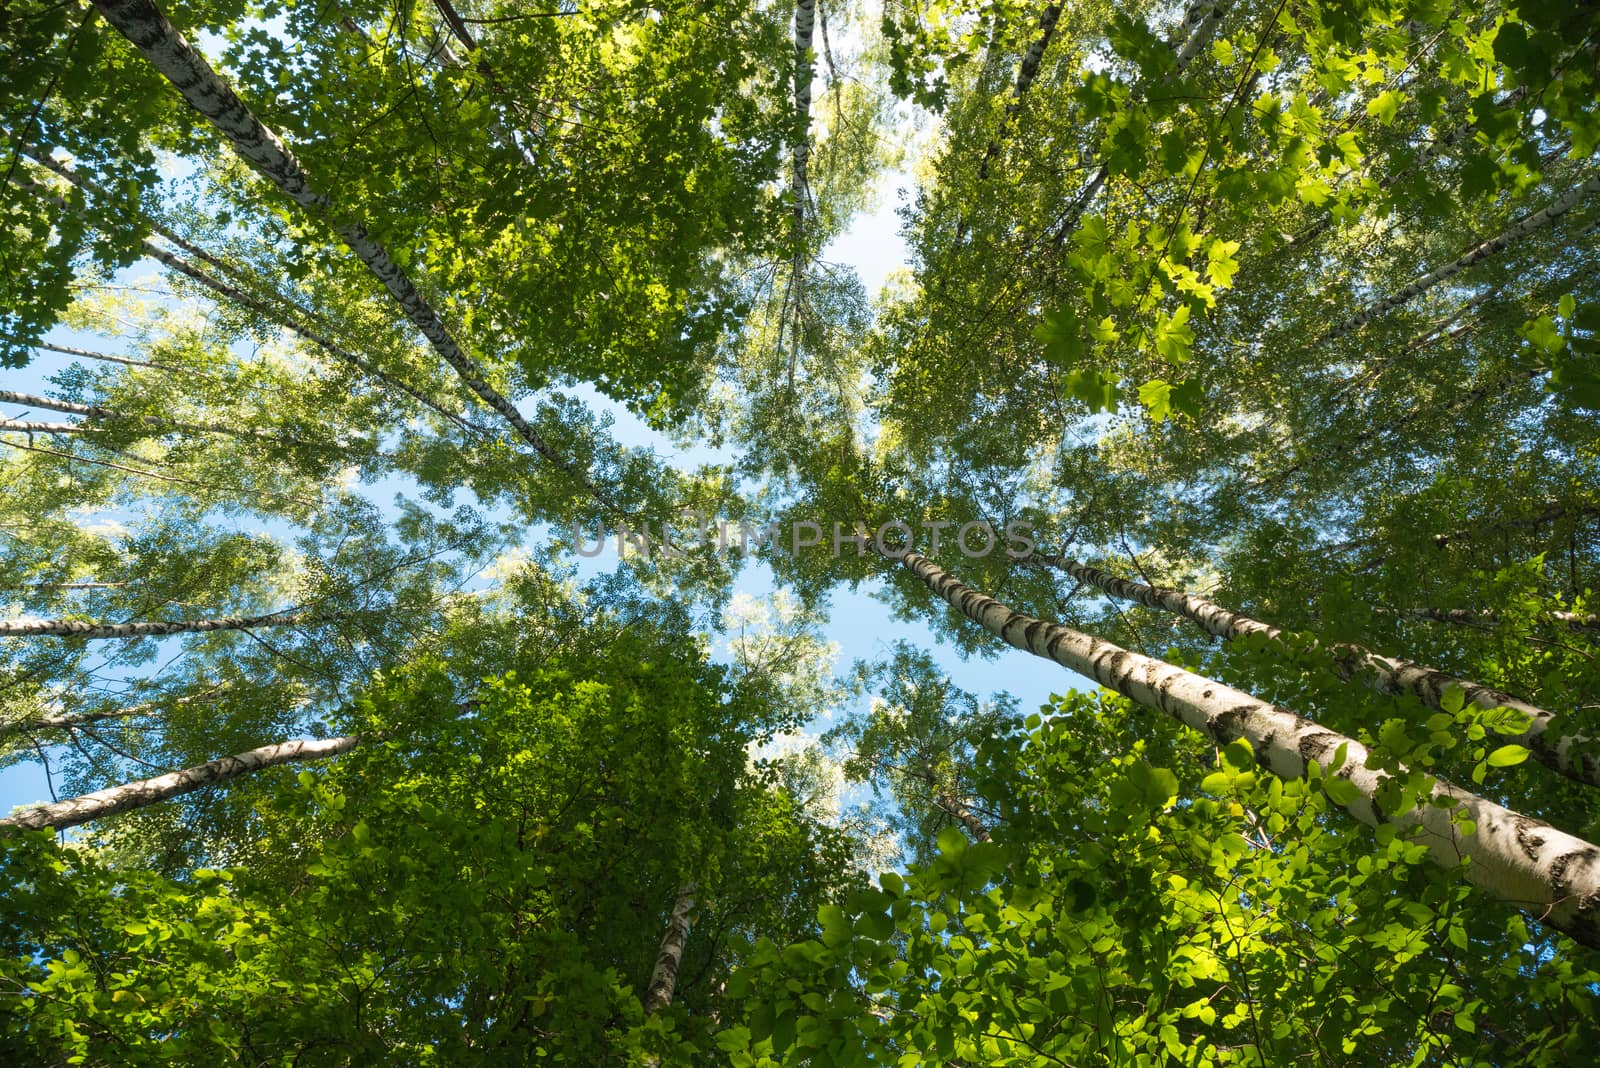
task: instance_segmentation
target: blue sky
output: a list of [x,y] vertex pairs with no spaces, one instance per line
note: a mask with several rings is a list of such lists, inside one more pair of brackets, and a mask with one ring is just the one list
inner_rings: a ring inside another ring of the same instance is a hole
[[[840,648],[835,670],[846,671],[854,661],[886,657],[895,641],[906,640],[930,650],[942,669],[962,688],[981,695],[1005,691],[1015,695],[1024,710],[1041,705],[1051,694],[1088,686],[1087,681],[1055,665],[1010,648],[999,648],[995,658],[960,659],[948,645],[939,645],[924,622],[894,621],[887,606],[873,597],[875,585],[865,585],[854,591],[840,586],[834,593],[825,637]],[[895,211],[901,189],[885,187],[875,209],[858,216],[849,230],[824,252],[824,259],[854,267],[871,293],[877,291],[889,273],[905,265],[906,246],[899,234],[900,221]],[[614,419],[613,433],[625,446],[654,448],[661,456],[692,463],[704,458],[685,453],[625,410],[602,399],[590,389],[580,392],[585,400],[610,412]],[[13,806],[50,800],[43,768],[37,760],[0,770],[0,812],[9,811]],[[69,358],[43,354],[25,369],[0,371],[0,388],[33,393],[49,392],[48,376],[71,362]],[[761,598],[771,593],[771,576],[763,566],[746,571],[737,590]],[[58,343],[88,348],[106,348],[105,340],[59,331],[50,338]],[[13,405],[0,405],[0,416],[15,417],[23,410]],[[614,564],[613,548],[594,562],[605,567]],[[142,274],[149,266],[136,266],[130,270]]]

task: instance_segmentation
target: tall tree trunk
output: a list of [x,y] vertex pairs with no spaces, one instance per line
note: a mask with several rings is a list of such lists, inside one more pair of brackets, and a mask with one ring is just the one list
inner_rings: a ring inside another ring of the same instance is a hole
[[[1467,880],[1585,944],[1600,949],[1600,848],[1547,824],[1522,815],[1441,780],[1435,782],[1431,798],[1401,814],[1386,814],[1375,799],[1388,774],[1367,767],[1368,750],[1360,743],[1236,689],[1061,625],[1028,617],[967,586],[915,552],[907,552],[897,561],[951,606],[1009,644],[1066,667],[1204,734],[1218,745],[1247,739],[1263,769],[1286,780],[1304,776],[1312,759],[1357,788],[1355,799],[1341,806],[1370,827],[1387,823],[1416,836],[1436,862],[1451,869],[1468,857]],[[1344,765],[1334,769],[1333,759],[1343,749]],[[1457,820],[1469,820],[1470,834]]]
[[42,716],[0,724],[0,738],[15,734],[54,730],[72,730],[111,720],[133,718],[154,712],[153,705],[143,705],[100,712]]
[[[286,442],[292,444],[306,444],[303,439],[263,430],[247,430],[211,423],[189,423],[152,416],[141,416],[116,411],[93,405],[80,404],[6,390],[0,390],[0,402],[9,403],[79,415],[91,420],[114,422],[137,422],[150,427],[205,433],[221,434],[238,437],[255,437]],[[90,425],[70,424],[52,424],[64,428],[61,432],[82,432],[96,429]]]
[[[1472,626],[1493,625],[1501,622],[1499,613],[1489,610],[1422,608],[1397,611],[1390,613],[1406,618]],[[1600,614],[1557,611],[1543,613],[1549,618],[1576,629],[1600,629]],[[1386,609],[1377,609],[1381,612],[1392,612]]]
[[[334,215],[330,199],[314,189],[311,177],[280,138],[265,126],[150,0],[95,0],[95,4],[110,24],[179,90],[189,104],[227,138],[240,158],[306,210],[322,220]],[[614,512],[624,512],[580,469],[551,446],[508,400],[485,379],[474,360],[461,349],[435,311],[405,272],[357,221],[333,222],[334,233],[373,273],[405,315],[476,397],[499,414],[540,456],[570,477],[593,498]]]
[[794,39],[795,65],[793,81],[794,103],[794,132],[792,136],[792,190],[795,202],[793,210],[796,222],[796,241],[800,239],[808,188],[807,170],[810,152],[810,115],[814,69],[812,54],[816,0],[796,0],[794,16]]
[[215,376],[200,371],[168,364],[162,364],[39,341],[29,343],[31,348],[63,354],[100,362],[107,362],[211,380],[215,380]]
[[306,622],[323,622],[340,618],[335,615],[315,615],[305,612],[294,611],[268,614],[252,617],[235,617],[182,621],[140,621],[121,623],[104,623],[88,621],[52,619],[0,621],[0,637],[42,635],[89,639],[124,639],[226,630],[246,630],[261,627],[283,626]]
[[937,807],[961,823],[976,842],[989,841],[991,830],[971,809],[967,804],[950,791],[940,791],[934,800]]
[[[1335,643],[1327,646],[1338,674],[1348,680],[1368,670],[1374,687],[1385,694],[1410,696],[1437,710],[1443,710],[1443,696],[1454,688],[1461,691],[1464,701],[1488,709],[1507,706],[1530,718],[1530,724],[1523,732],[1500,732],[1504,739],[1526,746],[1540,762],[1563,775],[1591,786],[1600,784],[1600,754],[1592,751],[1596,740],[1582,735],[1563,735],[1551,729],[1556,715],[1507,693],[1401,658],[1384,656],[1356,643]],[[1130,600],[1176,614],[1195,623],[1210,634],[1229,640],[1248,634],[1261,634],[1276,644],[1285,636],[1280,628],[1228,610],[1204,598],[1125,579],[1060,556],[1033,553],[1029,561],[1060,570],[1116,599]]]
[[1586,196],[1600,189],[1600,174],[1596,174],[1546,207],[1524,216],[1496,236],[1478,243],[1449,262],[1425,274],[1399,290],[1365,308],[1337,325],[1319,339],[1318,344],[1339,338],[1388,313],[1523,238],[1549,225],[1576,205]]
[[1010,100],[1007,104],[998,130],[986,147],[977,175],[979,182],[987,179],[991,162],[997,157],[1021,108],[1023,100],[1036,78],[1045,52],[1054,35],[1061,11],[1061,4],[1050,4],[1040,16],[1037,34],[1020,64]]
[[298,740],[268,745],[182,770],[113,787],[50,804],[28,809],[0,820],[0,826],[27,829],[63,829],[137,808],[145,807],[259,770],[288,763],[329,758],[351,750],[365,740],[364,736],[349,735],[323,740]]
[[648,1016],[670,1006],[675,994],[676,984],[690,927],[690,914],[694,906],[695,883],[687,882],[679,888],[666,932],[663,936],[644,1000],[644,1009]]
[[0,432],[55,434],[67,434],[91,432],[96,428],[68,422],[64,423],[36,421],[0,419]]
[[[1213,36],[1227,6],[1226,0],[1197,0],[1188,9],[1169,42],[1169,46],[1175,51],[1175,68],[1157,85],[1163,85],[1183,72]],[[1052,238],[1054,244],[1059,245],[1064,241],[1079,217],[1104,184],[1110,173],[1103,162],[1097,165],[1069,206],[1061,223]]]
[[[466,431],[482,435],[488,432],[455,414],[400,379],[331,340],[326,333],[310,323],[311,315],[280,294],[273,303],[197,266],[146,238],[141,241],[142,252],[171,270],[203,286],[240,307],[255,312],[371,378],[400,391]],[[44,152],[28,148],[23,153],[84,191],[107,197],[103,191]],[[221,273],[239,280],[239,272],[158,224],[152,224],[160,235]],[[190,373],[185,370],[40,344],[35,346],[84,357]],[[31,191],[67,210],[67,203],[48,187],[36,186]]]

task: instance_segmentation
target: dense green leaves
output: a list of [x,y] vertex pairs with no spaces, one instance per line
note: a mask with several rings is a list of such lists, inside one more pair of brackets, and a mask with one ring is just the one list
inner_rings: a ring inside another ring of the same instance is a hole
[[[363,736],[341,760],[134,810],[71,840],[0,838],[0,1050],[16,1063],[507,1064],[1569,1064],[1594,1043],[1595,954],[1485,894],[1391,825],[1446,779],[1513,808],[1513,848],[1538,861],[1537,819],[1593,841],[1600,829],[1594,790],[1549,773],[1524,716],[1445,687],[1425,704],[1354,671],[1346,642],[1405,656],[1548,708],[1571,761],[1600,761],[1593,588],[1600,585],[1595,13],[1579,4],[1340,0],[1044,5],[958,0],[815,8],[813,43],[796,51],[792,5],[359,1],[343,5],[162,4],[250,110],[289,144],[327,203],[301,210],[250,169],[97,10],[33,2],[0,16],[0,365],[53,371],[8,390],[31,424],[0,426],[0,580],[8,617],[180,621],[299,608],[307,622],[154,640],[6,639],[0,651],[0,763],[47,762],[51,787],[82,794],[292,737]],[[1280,778],[1266,738],[1217,746],[1107,694],[1074,693],[1019,721],[1016,696],[966,693],[945,658],[868,631],[853,683],[833,677],[828,596],[861,582],[964,654],[996,646],[880,555],[827,541],[858,524],[940,528],[961,579],[1025,615],[1078,626],[1254,694],[1371,750],[1373,832],[1339,810],[1367,802],[1341,747]],[[1211,597],[1285,629],[1219,645],[1146,604],[1110,602],[1019,555],[962,556],[955,530],[1016,523],[1044,550]],[[821,547],[631,552],[610,575],[579,554],[592,533],[721,520],[814,524]],[[918,186],[900,207],[910,267],[872,294],[833,251],[901,164]],[[452,371],[334,232],[356,222],[385,247],[466,354]],[[708,462],[681,470],[600,409],[614,403]],[[531,434],[463,388],[463,366],[516,405]],[[676,966],[671,1008],[648,1013],[641,997],[663,959]],[[685,888],[695,888],[686,940],[665,937]],[[1567,901],[1565,860],[1541,884]]]

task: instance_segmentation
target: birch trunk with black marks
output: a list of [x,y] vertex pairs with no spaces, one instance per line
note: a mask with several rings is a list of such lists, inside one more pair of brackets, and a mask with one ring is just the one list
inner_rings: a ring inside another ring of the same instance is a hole
[[998,130],[987,146],[978,170],[978,181],[987,180],[991,162],[997,157],[1022,106],[1022,102],[1037,76],[1045,52],[1054,35],[1061,12],[1061,4],[1050,4],[1040,16],[1037,34],[1020,64],[1010,100],[1007,104]]
[[[1525,816],[1439,779],[1432,785],[1432,797],[1400,814],[1385,813],[1376,799],[1389,775],[1367,767],[1368,750],[1360,743],[1242,691],[1062,625],[1028,617],[967,586],[915,551],[893,558],[953,608],[1010,645],[1055,662],[1205,735],[1218,745],[1246,739],[1263,769],[1285,780],[1303,777],[1311,760],[1356,787],[1356,797],[1342,807],[1368,826],[1392,825],[1424,844],[1435,862],[1452,869],[1465,857],[1467,880],[1590,947],[1600,947],[1600,848],[1543,822]],[[1346,757],[1341,767],[1331,766],[1341,749]],[[1461,819],[1471,822],[1471,834],[1463,830]]]
[[796,0],[794,18],[794,38],[795,66],[793,82],[794,94],[794,133],[792,137],[792,191],[794,199],[793,211],[796,224],[796,239],[799,240],[804,217],[804,207],[808,193],[807,171],[810,152],[810,115],[814,69],[812,52],[815,18],[815,0]]
[[541,457],[576,481],[590,496],[614,511],[620,511],[584,473],[553,448],[507,399],[487,381],[473,359],[464,352],[407,274],[357,221],[333,221],[332,200],[314,189],[311,177],[280,138],[265,126],[150,0],[94,0],[98,11],[181,93],[190,106],[225,136],[241,159],[312,215],[329,222],[340,239],[372,272],[404,314],[479,400],[498,413]]
[[84,639],[133,639],[177,634],[248,629],[330,621],[339,617],[294,611],[275,613],[251,617],[235,617],[182,621],[139,621],[116,623],[53,619],[23,620],[0,620],[0,637],[41,636],[54,636]]
[[[93,361],[114,363],[127,366],[155,370],[170,374],[178,374],[211,380],[215,380],[215,376],[199,371],[173,365],[157,363],[48,343],[39,341],[29,343],[29,347],[39,350],[68,355]],[[15,341],[14,337],[6,339]]]
[[61,730],[70,731],[108,721],[135,718],[150,714],[155,710],[154,706],[145,705],[99,712],[41,716],[0,724],[0,738],[16,734]]
[[38,421],[0,419],[0,432],[52,434],[69,434],[91,432],[95,429],[75,423],[61,423]]
[[1584,198],[1600,189],[1600,174],[1596,174],[1547,206],[1524,216],[1496,236],[1478,243],[1449,262],[1423,275],[1399,290],[1370,305],[1338,324],[1319,339],[1318,343],[1338,339],[1401,306],[1514,243],[1547,226],[1579,204]]
[[50,804],[28,809],[0,820],[0,826],[23,829],[64,829],[131,810],[146,807],[260,770],[289,763],[325,759],[350,751],[366,739],[358,734],[322,740],[298,740],[264,746],[175,772],[124,784]]
[[677,980],[690,927],[691,912],[694,906],[695,884],[690,881],[679,888],[648,984],[643,1008],[648,1016],[670,1006],[674,998]]
[[[1499,731],[1504,740],[1525,746],[1539,762],[1567,777],[1590,786],[1600,785],[1600,752],[1595,752],[1595,739],[1579,735],[1564,735],[1553,729],[1555,714],[1512,695],[1402,658],[1385,656],[1355,643],[1334,643],[1326,647],[1332,656],[1334,669],[1347,680],[1367,672],[1371,683],[1380,693],[1411,696],[1431,708],[1442,711],[1445,694],[1459,689],[1465,702],[1487,709],[1512,708],[1530,720],[1524,732]],[[1063,572],[1113,598],[1128,600],[1173,613],[1194,623],[1210,634],[1229,640],[1246,635],[1261,635],[1276,644],[1286,635],[1280,628],[1226,609],[1202,597],[1129,580],[1060,556],[1034,552],[1028,560]]]
[[[168,268],[233,303],[257,314],[321,349],[337,360],[348,364],[368,377],[397,390],[466,431],[482,435],[488,432],[459,416],[395,376],[373,365],[370,361],[331,340],[325,332],[312,325],[310,313],[279,294],[271,302],[219,276],[225,274],[239,280],[240,272],[157,223],[151,225],[163,238],[213,268],[217,275],[199,267],[146,238],[141,241],[141,252]],[[24,154],[84,191],[105,197],[105,192],[42,152],[25,148]],[[40,344],[36,347],[87,357],[183,373],[187,370]],[[66,209],[66,202],[50,190],[41,187],[33,191]]]
[[[1185,11],[1185,15],[1169,41],[1169,46],[1175,51],[1175,68],[1157,84],[1162,85],[1181,74],[1212,38],[1227,6],[1226,0],[1198,0]],[[1079,216],[1102,187],[1109,175],[1106,165],[1102,162],[1097,164],[1087,180],[1073,199],[1052,239],[1057,246],[1064,240]]]
[[[258,438],[281,441],[291,444],[308,444],[302,439],[263,430],[246,430],[213,423],[190,423],[153,416],[143,416],[120,412],[93,405],[80,404],[6,390],[0,390],[0,402],[84,416],[86,419],[105,422],[135,422],[151,428]],[[69,423],[65,424],[46,424],[58,428],[55,432],[73,433],[93,431],[98,428],[86,424]],[[0,425],[10,429],[20,429],[22,424],[15,421],[6,421]]]
[[[1488,610],[1422,608],[1391,612],[1404,618],[1471,626],[1496,625],[1502,620],[1498,612]],[[1545,617],[1575,629],[1600,629],[1600,614],[1570,612],[1557,610],[1543,613]],[[1377,609],[1376,611],[1390,613],[1389,609]]]
[[991,834],[990,828],[975,814],[967,804],[954,794],[948,791],[942,791],[935,797],[935,803],[938,808],[958,821],[976,842],[987,842]]

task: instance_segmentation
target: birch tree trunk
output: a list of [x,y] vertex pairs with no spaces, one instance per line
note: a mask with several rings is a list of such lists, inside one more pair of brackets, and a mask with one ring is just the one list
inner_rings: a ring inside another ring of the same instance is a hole
[[690,914],[694,906],[695,883],[689,881],[679,888],[674,905],[647,988],[644,1004],[646,1014],[651,1015],[670,1006],[674,997],[677,979],[690,927]]
[[991,830],[971,809],[966,803],[949,791],[942,791],[936,796],[935,803],[938,807],[961,823],[976,842],[989,841]]
[[230,617],[184,621],[138,621],[122,623],[106,623],[89,621],[52,619],[0,621],[0,637],[44,635],[88,639],[125,639],[227,630],[246,630],[255,628],[291,625],[298,623],[330,621],[340,617],[295,611],[268,614],[252,617]]
[[[285,297],[277,296],[282,308],[189,262],[147,238],[141,241],[141,251],[167,268],[203,286],[232,303],[256,313],[351,366],[371,378],[400,391],[466,431],[482,435],[488,432],[459,416],[404,382],[335,342],[310,322],[310,314]],[[106,198],[105,192],[43,152],[24,147],[23,154],[88,193]],[[238,279],[240,273],[166,228],[152,224],[162,237],[218,271]],[[34,346],[66,354],[188,374],[188,370],[42,344]],[[67,211],[68,204],[52,190],[37,185],[30,190]]]
[[809,131],[814,63],[811,55],[815,20],[815,0],[796,0],[794,18],[795,69],[793,82],[794,90],[794,134],[792,140],[792,190],[795,201],[796,239],[799,239],[808,187]]
[[987,146],[976,176],[980,182],[987,179],[991,162],[997,157],[1015,119],[1020,112],[1023,100],[1036,78],[1045,52],[1054,35],[1061,11],[1061,4],[1050,4],[1041,15],[1038,23],[1039,31],[1021,62],[1010,99],[1007,104],[998,130]]
[[[303,439],[262,430],[244,430],[212,423],[189,423],[152,416],[140,416],[116,411],[93,405],[80,404],[6,390],[0,390],[0,402],[9,403],[79,415],[92,420],[115,422],[136,422],[155,428],[221,434],[237,437],[255,437],[286,442],[292,444],[306,444]],[[50,424],[62,428],[58,432],[83,432],[97,429],[83,424]],[[6,425],[16,426],[14,421]]]
[[[1028,617],[965,585],[916,552],[907,552],[897,561],[946,602],[1008,644],[1064,666],[1204,734],[1218,745],[1246,739],[1263,769],[1286,780],[1304,776],[1311,760],[1356,787],[1356,797],[1342,807],[1369,826],[1391,825],[1416,837],[1438,864],[1452,869],[1465,858],[1467,880],[1588,946],[1600,948],[1600,848],[1541,821],[1526,817],[1442,780],[1434,781],[1432,796],[1403,813],[1389,814],[1380,807],[1376,795],[1390,776],[1367,767],[1368,750],[1360,743],[1244,692],[1064,626]],[[1345,763],[1334,768],[1334,758],[1342,749]]]
[[92,432],[95,428],[76,423],[63,423],[36,421],[0,419],[0,432],[55,434],[68,434]]
[[[178,89],[190,106],[225,136],[240,158],[308,212],[327,221],[333,215],[331,199],[314,189],[311,177],[280,138],[265,126],[150,0],[95,0],[95,4],[109,23]],[[507,399],[485,379],[473,359],[463,351],[407,274],[357,221],[331,223],[337,236],[371,271],[405,315],[476,397],[499,414],[538,454],[585,489],[589,495],[613,511],[621,511],[584,473],[553,448]]]
[[215,376],[202,372],[172,365],[143,361],[126,357],[101,353],[39,341],[29,343],[31,348],[63,354],[93,361],[114,363],[127,366],[156,370],[171,374],[178,374],[211,380],[215,380]]
[[1451,261],[1423,275],[1401,289],[1370,305],[1337,325],[1319,339],[1318,344],[1342,337],[1397,308],[1519,240],[1551,224],[1590,194],[1600,189],[1600,174],[1596,174],[1543,209],[1526,215],[1496,236],[1475,245]]
[[[1392,612],[1404,618],[1440,622],[1470,626],[1494,625],[1500,622],[1500,615],[1492,610],[1422,608]],[[1576,629],[1600,629],[1600,614],[1578,613],[1567,611],[1549,611],[1544,614],[1551,619]],[[1386,608],[1377,611],[1390,612]]]
[[154,712],[153,706],[146,705],[98,712],[40,716],[29,719],[0,724],[0,738],[16,734],[53,730],[72,730],[111,720],[134,718]]
[[[1370,671],[1374,688],[1385,694],[1410,696],[1437,710],[1443,710],[1444,694],[1458,688],[1466,701],[1485,709],[1512,708],[1531,720],[1523,732],[1498,732],[1502,738],[1527,747],[1538,761],[1573,780],[1593,786],[1600,785],[1600,755],[1590,751],[1596,739],[1552,731],[1555,714],[1501,691],[1399,657],[1387,657],[1355,643],[1336,643],[1328,646],[1336,670],[1345,680]],[[1212,635],[1230,640],[1248,634],[1259,634],[1276,643],[1285,636],[1280,628],[1228,610],[1204,598],[1128,580],[1059,556],[1034,552],[1029,561],[1066,573],[1114,598],[1129,600],[1176,614],[1195,623]]]
[[175,772],[124,784],[50,804],[28,809],[0,820],[0,826],[27,829],[63,829],[137,808],[145,807],[259,770],[288,763],[324,759],[349,751],[365,740],[363,736],[349,735],[323,740],[297,740],[265,746]]

